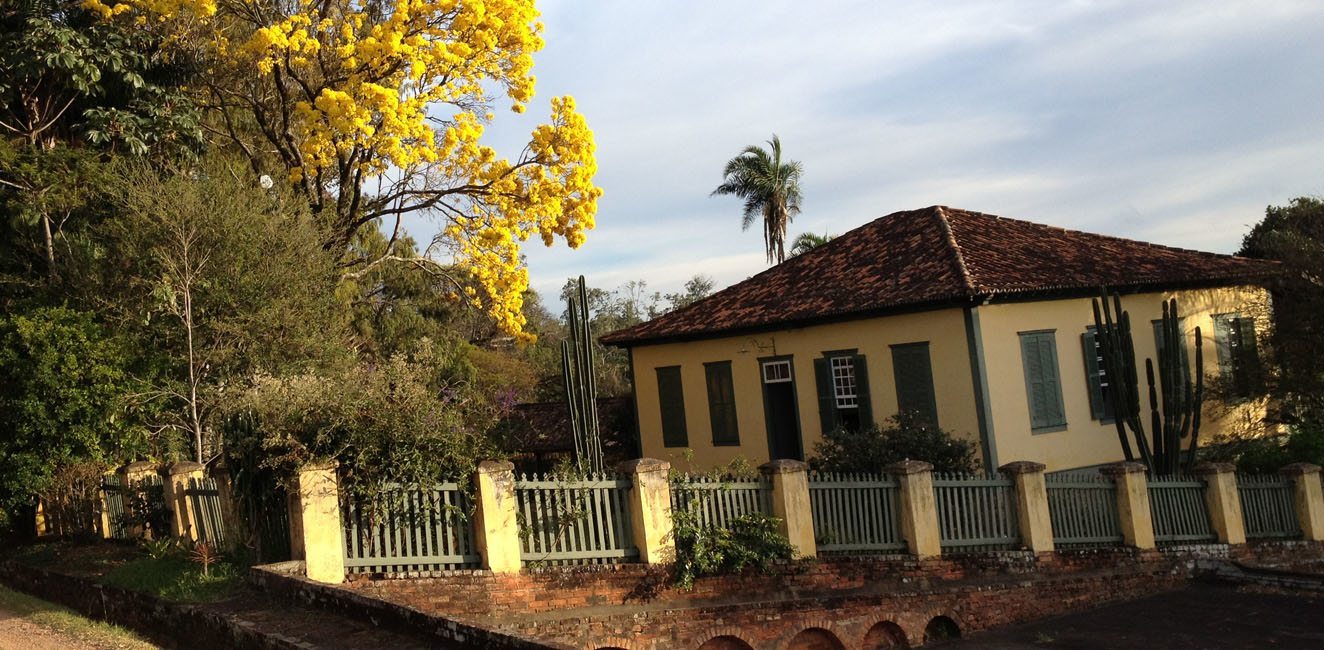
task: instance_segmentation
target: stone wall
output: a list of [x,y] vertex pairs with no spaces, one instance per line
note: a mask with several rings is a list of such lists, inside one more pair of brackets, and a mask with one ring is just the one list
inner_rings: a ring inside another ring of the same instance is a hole
[[455,571],[408,579],[355,580],[345,586],[348,591],[404,605],[421,612],[452,617],[484,627],[584,648],[788,648],[889,647],[882,639],[891,638],[918,646],[936,617],[945,617],[967,633],[1181,588],[1199,570],[1200,559],[1233,559],[1270,564],[1324,556],[1324,544],[1301,542],[1278,542],[1236,546],[1200,545],[1159,551],[1122,548],[1043,553],[1001,552],[920,560],[907,556],[860,556],[781,565],[771,573],[700,579],[689,593],[672,588],[664,568],[633,565],[544,568],[503,575],[482,571]]

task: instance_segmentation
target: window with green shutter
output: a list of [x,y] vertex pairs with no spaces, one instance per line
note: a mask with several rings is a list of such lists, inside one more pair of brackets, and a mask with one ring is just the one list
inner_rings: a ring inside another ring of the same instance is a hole
[[1032,431],[1043,432],[1060,430],[1067,427],[1062,397],[1054,331],[1020,332],[1020,340]]
[[736,446],[740,445],[730,361],[704,363],[705,371],[713,446]]
[[913,415],[918,423],[935,427],[939,426],[931,364],[929,341],[891,346],[893,366],[899,412]]
[[[1157,350],[1161,353],[1166,349],[1167,343],[1164,336],[1162,320],[1153,320],[1152,325]],[[1189,362],[1189,353],[1185,335],[1183,335],[1178,343],[1183,362]],[[1184,333],[1185,331],[1185,319],[1181,317],[1178,321],[1178,331]]]
[[661,416],[663,442],[665,447],[688,447],[688,442],[680,365],[656,368]]
[[1236,314],[1221,314],[1214,317],[1215,335],[1215,344],[1221,376],[1234,396],[1244,398],[1250,397],[1260,392],[1262,379],[1254,319]]
[[824,357],[814,360],[815,376],[818,395],[821,426],[824,433],[839,429],[857,430],[870,427],[874,424],[871,408],[866,358],[852,351],[824,353]]
[[1094,327],[1088,327],[1086,332],[1082,334],[1082,347],[1092,418],[1103,423],[1112,423],[1114,419],[1113,405],[1108,394],[1109,383],[1102,357],[1102,352]]

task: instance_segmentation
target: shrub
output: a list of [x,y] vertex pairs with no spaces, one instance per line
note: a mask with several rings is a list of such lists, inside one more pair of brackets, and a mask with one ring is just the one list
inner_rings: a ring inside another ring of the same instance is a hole
[[766,572],[774,561],[794,559],[794,549],[779,530],[779,520],[760,513],[748,514],[732,520],[728,528],[704,525],[694,510],[681,510],[673,514],[673,533],[676,551],[675,583],[683,589],[691,589],[697,577],[737,573],[753,567]]
[[879,472],[885,465],[908,459],[930,462],[938,472],[972,472],[975,468],[975,446],[973,442],[957,437],[939,428],[920,422],[911,414],[898,414],[888,419],[882,428],[874,427],[861,430],[840,429],[827,433],[824,438],[815,448],[815,456],[810,462],[815,471],[844,472]]

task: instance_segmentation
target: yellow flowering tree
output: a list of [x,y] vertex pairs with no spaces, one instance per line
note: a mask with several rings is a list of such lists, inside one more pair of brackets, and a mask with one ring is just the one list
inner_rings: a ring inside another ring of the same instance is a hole
[[[415,212],[429,212],[444,221],[436,243],[449,249],[464,278],[451,278],[457,295],[486,308],[503,330],[522,336],[522,293],[529,285],[520,254],[521,244],[536,235],[546,246],[560,238],[577,248],[593,226],[600,189],[594,183],[596,168],[593,135],[571,97],[554,98],[549,122],[535,128],[519,156],[507,159],[482,142],[485,129],[492,123],[500,94],[515,112],[523,112],[534,94],[533,55],[544,46],[534,0],[84,0],[84,5],[111,20],[125,20],[144,29],[166,30],[175,44],[201,54],[209,70],[199,83],[213,110],[212,132],[245,152],[257,173],[282,171],[328,224],[327,247],[347,252],[358,229]],[[399,261],[389,258],[346,260],[347,276],[357,276],[373,265]],[[433,273],[444,274],[450,268],[428,263]]]

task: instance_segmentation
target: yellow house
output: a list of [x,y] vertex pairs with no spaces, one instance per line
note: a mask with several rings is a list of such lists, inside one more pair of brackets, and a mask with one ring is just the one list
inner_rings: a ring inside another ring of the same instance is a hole
[[[1131,317],[1137,361],[1155,357],[1162,333],[1144,324],[1159,321],[1162,301],[1175,296],[1182,312],[1183,345],[1193,350],[1195,328],[1203,331],[1205,375],[1238,387],[1269,324],[1269,297],[1260,284],[1276,271],[1270,263],[1097,235],[957,209],[938,206],[887,215],[687,307],[603,337],[602,342],[629,349],[641,451],[645,456],[668,459],[681,468],[706,469],[742,458],[756,465],[773,458],[804,458],[812,454],[825,429],[871,424],[903,410],[916,413],[946,430],[976,439],[985,468],[1018,459],[1042,462],[1055,472],[1122,460],[1123,454],[1103,393],[1092,332],[1092,301],[1102,285],[1119,294]],[[1202,440],[1263,412],[1262,401],[1215,404],[1206,399]]]

